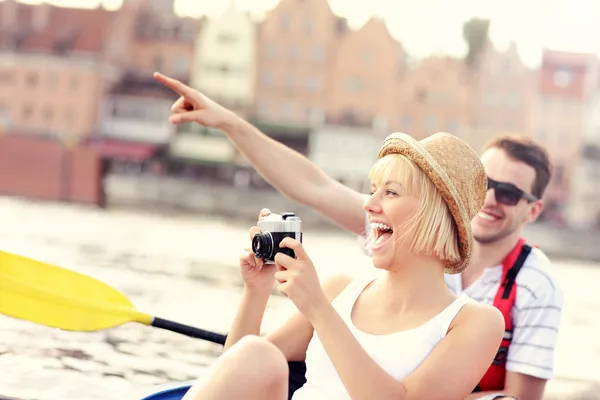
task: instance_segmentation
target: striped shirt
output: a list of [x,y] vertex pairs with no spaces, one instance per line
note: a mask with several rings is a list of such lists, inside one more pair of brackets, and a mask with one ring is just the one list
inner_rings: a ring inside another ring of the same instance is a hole
[[[506,370],[548,380],[554,376],[555,348],[563,304],[563,292],[550,272],[551,264],[549,260],[539,248],[533,248],[520,271],[516,280],[517,291],[515,304],[511,312],[513,323],[513,338],[508,351]],[[462,288],[461,274],[445,275],[446,283],[455,294],[466,293],[474,300],[483,304],[493,304],[494,298],[499,287],[502,273],[502,265],[486,268],[480,277],[467,288]],[[368,223],[366,229],[366,236],[361,237],[366,254],[371,255],[371,242],[372,230]]]

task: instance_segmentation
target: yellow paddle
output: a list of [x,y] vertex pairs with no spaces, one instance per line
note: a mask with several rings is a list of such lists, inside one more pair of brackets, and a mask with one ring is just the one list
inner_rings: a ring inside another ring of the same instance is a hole
[[223,345],[227,336],[152,316],[137,310],[125,295],[112,287],[100,281],[77,272],[44,263],[21,256],[0,251],[0,313],[13,317],[60,329],[72,331],[95,331],[115,327],[128,322],[133,322],[164,329]]

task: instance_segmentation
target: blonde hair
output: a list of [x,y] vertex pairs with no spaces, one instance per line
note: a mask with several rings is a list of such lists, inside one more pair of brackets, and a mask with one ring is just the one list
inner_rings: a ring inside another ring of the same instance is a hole
[[386,181],[392,171],[401,173],[399,178],[405,189],[405,195],[418,197],[418,206],[415,212],[399,227],[394,227],[394,231],[402,232],[401,240],[409,244],[410,253],[437,256],[443,261],[456,262],[461,259],[458,247],[458,231],[454,220],[446,203],[433,183],[417,165],[405,156],[398,154],[389,154],[378,160],[371,169],[369,176],[373,184],[378,185]]

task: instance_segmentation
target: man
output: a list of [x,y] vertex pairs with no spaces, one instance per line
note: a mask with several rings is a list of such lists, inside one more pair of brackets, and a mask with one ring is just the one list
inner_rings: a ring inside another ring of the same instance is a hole
[[[488,146],[481,158],[489,178],[489,189],[484,206],[472,223],[476,244],[475,260],[462,275],[447,275],[448,286],[457,293],[465,290],[474,300],[507,308],[507,338],[497,356],[497,365],[492,365],[477,390],[468,398],[511,398],[503,396],[515,396],[522,400],[542,400],[546,380],[553,376],[554,364],[554,351],[563,299],[562,292],[548,272],[549,261],[539,249],[532,249],[519,240],[523,227],[537,219],[543,208],[542,196],[551,176],[551,168],[546,151],[529,139],[504,137],[497,139]],[[221,130],[250,162],[261,176],[286,197],[316,210],[341,227],[369,239],[371,232],[363,206],[366,196],[351,189],[334,180],[301,154],[270,138],[250,124],[198,92],[177,81],[157,73],[154,78],[181,95],[172,108],[171,124],[194,122]],[[512,284],[504,286],[504,275],[511,276],[513,271]],[[497,305],[495,297],[502,298]]]

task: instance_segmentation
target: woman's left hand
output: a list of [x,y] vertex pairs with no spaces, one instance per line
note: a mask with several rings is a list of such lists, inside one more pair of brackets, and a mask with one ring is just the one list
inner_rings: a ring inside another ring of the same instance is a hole
[[282,240],[280,247],[284,247],[292,249],[296,255],[296,259],[282,253],[277,253],[274,259],[278,270],[275,273],[275,278],[279,283],[277,289],[284,295],[291,299],[301,313],[310,320],[315,313],[318,312],[319,308],[328,303],[327,299],[323,291],[316,271],[312,262],[309,258],[304,249],[302,243],[297,240],[287,237]]

